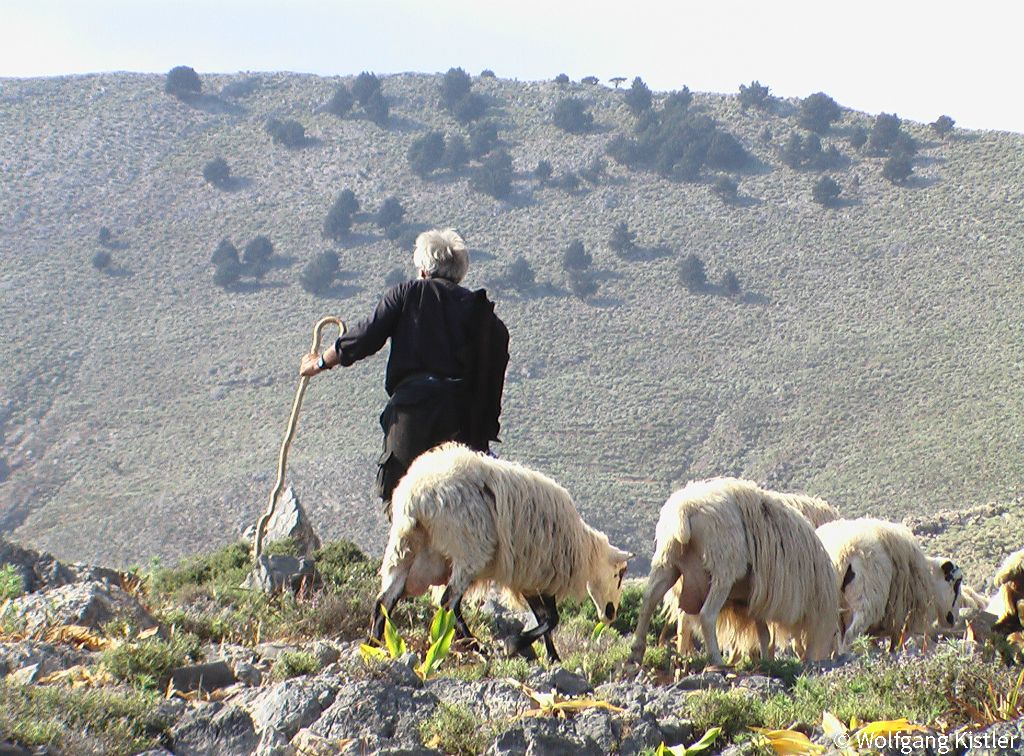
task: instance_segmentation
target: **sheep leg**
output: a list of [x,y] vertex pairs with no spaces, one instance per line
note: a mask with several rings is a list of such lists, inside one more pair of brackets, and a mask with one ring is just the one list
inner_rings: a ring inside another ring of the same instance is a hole
[[761,659],[763,661],[770,661],[774,659],[774,645],[772,641],[771,633],[767,623],[758,619],[755,623],[757,630]]
[[371,626],[371,637],[378,641],[382,640],[385,627],[385,610],[389,617],[399,599],[404,595],[407,581],[416,558],[416,551],[410,548],[400,549],[391,549],[389,543],[389,552],[402,554],[401,558],[397,560],[388,571],[383,583],[382,589],[374,605]]
[[520,653],[531,645],[539,638],[543,638],[549,661],[553,663],[560,661],[551,637],[551,633],[558,624],[558,613],[553,596],[532,596],[527,597],[527,601],[537,621],[537,625],[533,628],[520,634],[516,646],[516,651]]
[[712,578],[709,591],[699,614],[700,622],[705,643],[705,649],[712,665],[725,666],[718,643],[716,629],[718,617],[730,594],[731,586],[726,584],[719,580]]
[[467,640],[471,646],[480,647],[479,643],[470,631],[462,614],[462,602],[465,592],[472,582],[472,578],[466,571],[454,573],[441,599],[441,606],[445,609],[453,612],[455,622],[456,638]]
[[647,636],[653,615],[666,593],[679,578],[681,573],[678,567],[672,563],[665,563],[655,566],[651,571],[645,593],[644,599],[639,612],[638,619],[630,654],[630,661],[634,663],[641,663],[646,648]]

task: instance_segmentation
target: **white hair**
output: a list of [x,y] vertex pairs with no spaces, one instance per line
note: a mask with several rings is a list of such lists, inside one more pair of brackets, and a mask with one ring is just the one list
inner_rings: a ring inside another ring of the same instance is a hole
[[422,233],[417,237],[413,257],[416,268],[431,277],[445,278],[455,283],[461,282],[467,272],[469,261],[468,251],[464,241],[454,229],[438,230],[434,229]]

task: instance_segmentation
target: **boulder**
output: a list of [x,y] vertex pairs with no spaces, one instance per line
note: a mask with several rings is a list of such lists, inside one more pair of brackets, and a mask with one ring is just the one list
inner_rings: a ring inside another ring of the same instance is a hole
[[212,753],[221,756],[248,756],[255,751],[259,742],[253,723],[248,713],[236,706],[214,702],[201,705],[189,711],[171,730],[171,749],[176,756],[207,756]]
[[[272,542],[291,539],[301,547],[302,553],[308,556],[321,547],[321,541],[315,532],[306,512],[300,503],[293,489],[289,486],[279,495],[274,513],[268,521],[264,539],[264,546]],[[243,538],[251,543],[255,537],[255,525],[250,525],[243,533]]]
[[252,701],[248,707],[255,727],[263,739],[268,732],[278,736],[281,742],[287,743],[302,729],[315,722],[334,701],[336,692],[340,685],[337,680],[321,677],[288,679],[261,692]]
[[25,629],[31,636],[50,627],[66,625],[80,625],[98,629],[112,620],[122,618],[130,620],[140,629],[156,627],[158,623],[148,611],[132,596],[120,588],[97,582],[85,582],[64,585],[25,595],[13,600],[10,605],[14,617],[25,622]]
[[261,590],[266,593],[276,593],[284,591],[297,592],[304,584],[311,585],[314,578],[314,563],[312,558],[262,554],[257,560],[256,566],[243,583],[242,588]]
[[438,698],[428,691],[395,684],[392,680],[366,680],[341,684],[331,705],[309,729],[313,735],[328,739],[356,739],[360,744],[357,752],[373,752],[387,748],[409,748],[422,749],[418,728],[420,723],[432,715],[438,704]]

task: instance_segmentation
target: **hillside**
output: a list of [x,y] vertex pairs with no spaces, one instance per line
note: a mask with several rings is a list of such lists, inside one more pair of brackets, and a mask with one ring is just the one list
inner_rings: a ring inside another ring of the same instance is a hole
[[[898,187],[881,176],[883,160],[848,145],[852,127],[871,128],[872,115],[847,111],[822,142],[838,146],[846,166],[830,173],[843,188],[840,207],[822,208],[809,195],[820,173],[785,168],[778,151],[797,127],[795,102],[777,102],[773,113],[742,109],[735,96],[696,93],[692,106],[717,119],[756,159],[739,178],[739,202],[724,204],[704,182],[679,183],[609,161],[604,178],[573,193],[535,181],[533,167],[546,158],[557,175],[584,168],[636,120],[614,88],[474,78],[517,170],[512,201],[498,201],[473,189],[469,170],[422,180],[411,173],[405,156],[412,141],[430,129],[465,133],[437,104],[441,77],[410,74],[383,78],[392,116],[384,129],[355,114],[343,119],[318,111],[341,80],[291,74],[257,74],[250,94],[234,98],[216,93],[247,76],[203,76],[204,97],[189,105],[164,93],[162,75],[109,74],[0,82],[0,311],[6,336],[0,343],[1,530],[64,558],[122,564],[204,551],[231,540],[263,510],[310,325],[325,312],[356,321],[371,310],[392,268],[411,270],[411,250],[385,238],[368,218],[388,195],[401,199],[410,226],[451,225],[462,231],[473,253],[467,285],[492,288],[513,337],[500,455],[541,468],[572,490],[587,518],[640,555],[648,554],[658,510],[673,487],[695,477],[729,473],[825,497],[850,514],[925,515],[1014,499],[1019,493],[1024,354],[1022,285],[1024,135],[956,130],[942,141],[924,124],[903,123],[921,147],[909,185]],[[376,554],[384,542],[384,524],[370,490],[378,449],[384,354],[312,381],[288,474],[322,535],[349,538]],[[259,233],[271,237],[278,262],[261,283],[225,291],[213,283],[209,255],[225,236],[240,247]],[[568,292],[561,251],[576,237],[592,252],[601,288],[587,301]],[[678,280],[679,259],[691,252],[705,260],[711,282],[735,270],[744,295],[690,294]],[[352,188],[364,208],[349,239],[336,245],[321,238],[323,219],[337,193]],[[337,251],[343,275],[327,297],[308,294],[297,283],[302,266],[324,248]],[[570,94],[588,100],[597,128],[570,136],[550,123],[554,104]],[[526,295],[493,286],[515,255],[523,255],[546,286]],[[296,118],[311,139],[301,150],[273,144],[263,128],[267,117]],[[621,220],[636,232],[641,253],[626,261],[607,248],[610,229]],[[225,192],[202,181],[203,165],[219,154],[241,184]],[[102,225],[114,233],[113,271],[101,273],[90,265]]]

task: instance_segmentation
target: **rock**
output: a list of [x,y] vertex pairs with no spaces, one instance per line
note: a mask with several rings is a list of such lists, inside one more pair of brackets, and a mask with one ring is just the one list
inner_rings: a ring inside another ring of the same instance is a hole
[[346,742],[340,739],[330,739],[317,736],[308,729],[301,729],[292,740],[290,744],[300,756],[336,756],[336,754],[343,753]]
[[232,665],[232,670],[237,680],[248,686],[254,687],[258,687],[262,684],[263,676],[262,672],[250,662],[238,661]]
[[23,548],[6,540],[0,534],[0,566],[9,565],[15,569],[21,578],[23,590],[28,594],[49,586],[59,586],[73,582],[74,576],[70,570],[48,553],[40,553],[30,549]]
[[215,702],[202,705],[188,712],[171,730],[171,749],[176,756],[207,756],[212,753],[221,756],[248,756],[256,750],[259,741],[251,717],[240,707]]
[[305,584],[310,585],[314,578],[314,563],[312,558],[262,554],[257,561],[256,566],[243,583],[241,587],[254,590],[261,590],[266,593],[276,593],[286,590],[297,592]]
[[271,642],[258,644],[255,648],[255,652],[258,657],[264,660],[274,662],[284,653],[291,653],[298,650],[298,646],[291,644]]
[[95,654],[69,645],[56,645],[40,641],[17,641],[19,642],[0,643],[0,677],[30,666],[39,667],[38,676],[44,677],[54,672],[63,670],[81,664],[88,664]]
[[526,683],[529,688],[546,693],[554,690],[565,696],[581,696],[594,691],[588,680],[583,676],[569,671],[560,666],[548,670],[540,669],[531,674]]
[[578,734],[571,720],[545,719],[530,718],[518,721],[496,739],[488,753],[497,755],[510,754],[536,756],[562,754],[592,754],[602,756],[607,752],[591,739]]
[[664,719],[658,720],[658,728],[661,733],[662,740],[667,746],[684,745],[689,744],[694,737],[692,723],[687,720],[679,719],[675,717],[669,717]]
[[511,719],[531,708],[531,701],[519,685],[507,679],[486,679],[470,683],[452,678],[440,677],[429,681],[425,687],[445,704],[466,706],[480,719],[484,721]]
[[651,721],[645,719],[626,725],[620,742],[620,753],[629,754],[639,753],[646,750],[658,748],[663,736],[661,730]]
[[671,686],[674,690],[681,691],[706,690],[727,690],[730,686],[723,674],[716,672],[703,672],[687,676]]
[[622,730],[622,722],[609,711],[601,709],[592,709],[581,712],[575,719],[575,730],[581,737],[590,739],[600,748],[603,753],[612,753],[618,750],[618,746]]
[[292,739],[299,730],[315,722],[333,702],[339,685],[338,681],[317,678],[293,678],[273,686],[259,694],[248,707],[255,727],[261,738],[268,732],[276,733],[286,742]]
[[24,619],[27,623],[26,630],[29,634],[34,634],[49,627],[65,625],[81,625],[98,629],[115,618],[128,618],[140,629],[156,627],[157,623],[150,613],[133,597],[118,587],[105,585],[97,581],[64,585],[25,595],[13,600],[10,605],[15,617]]
[[[293,489],[289,486],[279,495],[273,516],[267,522],[264,540],[264,545],[276,541],[291,539],[300,546],[304,555],[311,556],[313,552],[321,547],[321,543],[304,509],[301,505]],[[255,525],[250,535],[248,529],[245,534],[250,541],[255,538]]]
[[37,752],[19,744],[5,740],[0,740],[0,756],[34,756]]
[[237,682],[234,672],[224,660],[175,668],[169,671],[169,677],[174,689],[184,692],[200,690],[210,691],[226,687]]
[[786,687],[782,681],[771,677],[760,675],[750,675],[739,679],[736,684],[737,689],[750,692],[760,698],[767,698],[780,693],[785,693]]
[[324,641],[316,641],[304,649],[315,657],[322,668],[334,663],[338,661],[341,655],[339,650],[336,646]]
[[964,756],[995,756],[996,754],[1014,756],[1024,755],[1024,719],[1019,719],[1015,721],[996,724],[977,732],[956,734],[962,739],[958,744],[954,739],[955,744],[965,747]]
[[361,741],[359,752],[369,752],[392,747],[421,748],[418,730],[419,723],[432,715],[438,703],[438,698],[428,691],[394,685],[387,681],[375,680],[364,680],[341,685],[338,689],[333,703],[309,729],[313,734],[326,739],[339,739],[354,738]]
[[40,676],[40,666],[38,663],[25,666],[7,676],[14,682],[21,685],[27,685],[35,682]]

